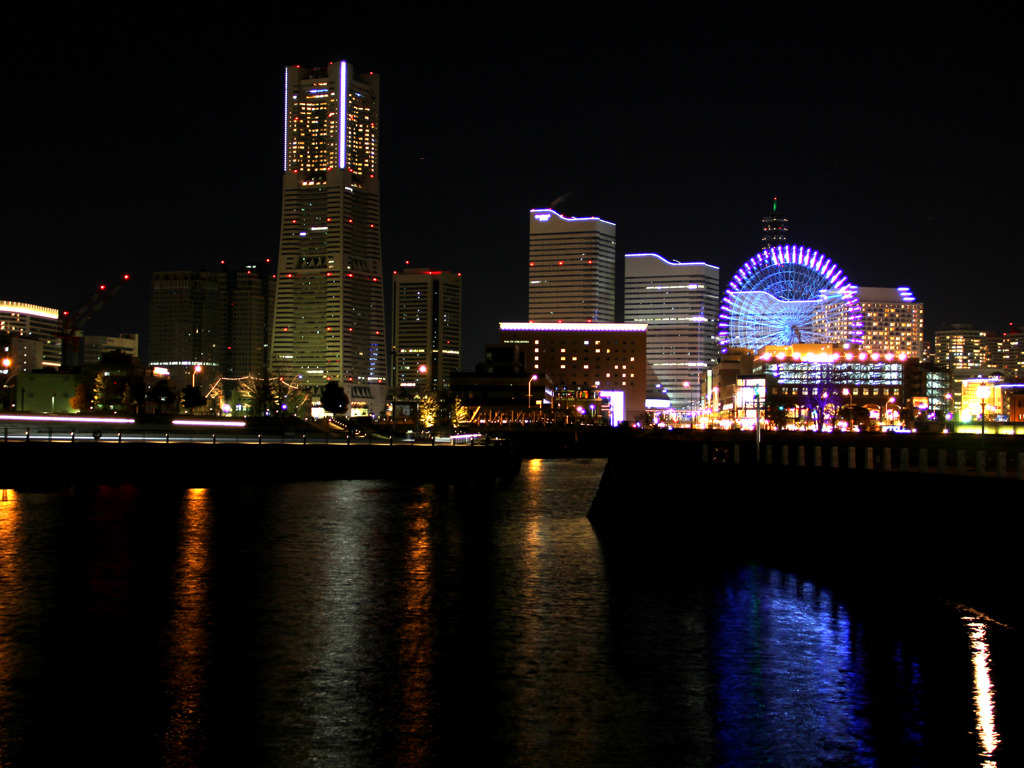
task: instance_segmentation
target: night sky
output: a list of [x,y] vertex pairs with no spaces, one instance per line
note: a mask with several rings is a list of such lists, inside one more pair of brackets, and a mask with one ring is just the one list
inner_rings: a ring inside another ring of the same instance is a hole
[[3,119],[6,155],[2,210],[5,238],[2,298],[73,309],[89,296],[95,285],[128,270],[135,279],[85,328],[90,333],[147,332],[148,275],[154,270],[206,269],[278,257],[283,66],[345,59],[357,70],[381,73],[382,218],[386,275],[404,263],[464,273],[464,358],[469,368],[497,336],[497,321],[526,319],[528,210],[553,204],[566,216],[597,216],[617,223],[619,252],[657,252],[670,259],[706,261],[721,267],[723,287],[738,266],[759,249],[761,219],[778,196],[780,214],[789,218],[790,241],[821,250],[861,286],[909,285],[924,304],[928,336],[945,321],[997,329],[1024,318],[1020,276],[1022,191],[1021,47],[1008,16],[971,15],[899,10],[789,11],[782,5],[712,13],[683,5],[667,13],[622,4],[614,15],[593,4],[577,11],[518,5],[515,13],[436,18],[377,3],[372,12],[340,11],[302,23],[286,11],[251,21],[225,12],[187,16],[185,9],[148,19],[90,13],[74,16],[20,14],[8,19],[1,39],[7,96]]

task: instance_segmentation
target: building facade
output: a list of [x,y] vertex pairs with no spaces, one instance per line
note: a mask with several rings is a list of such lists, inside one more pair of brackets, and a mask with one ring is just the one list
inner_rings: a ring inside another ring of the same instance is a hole
[[906,353],[909,357],[920,359],[924,357],[923,303],[918,302],[909,288],[858,287],[855,292],[863,316],[863,346],[869,350],[881,352]]
[[[522,345],[526,350],[525,370],[528,375],[549,376],[556,390],[574,392],[589,398],[592,389],[613,400],[614,420],[641,420],[645,414],[647,330],[646,324],[596,323],[506,323],[499,324],[502,343]],[[615,401],[620,401],[616,411]]]
[[197,365],[204,371],[203,381],[211,384],[224,375],[228,349],[227,273],[223,272],[201,271],[165,271],[153,273],[150,284],[149,365],[168,369],[172,387],[179,389],[190,384]]
[[435,270],[407,269],[393,275],[392,292],[392,331],[394,338],[392,349],[393,387],[429,389],[449,386],[452,376],[461,367],[462,299],[462,279],[460,274]]
[[701,375],[714,365],[718,357],[717,321],[719,312],[719,268],[702,262],[684,263],[668,260],[656,254],[625,254],[624,320],[628,323],[643,323],[647,325],[647,399],[668,399],[675,410],[690,410],[697,401]]
[[934,362],[947,368],[956,379],[963,378],[969,371],[985,367],[988,363],[985,331],[975,330],[971,324],[951,324],[935,332],[932,356]]
[[87,335],[83,337],[83,364],[90,365],[99,363],[105,354],[116,353],[132,358],[138,358],[139,352],[139,341],[138,334],[132,333],[124,333],[114,337],[107,336]]
[[566,218],[550,208],[530,211],[529,280],[529,321],[544,323],[612,323],[615,319],[615,225],[597,218]]
[[20,302],[0,300],[0,340],[4,349],[4,356],[12,359],[11,370],[27,372],[44,368],[58,368],[61,363],[61,343],[59,335],[59,313],[57,309]]
[[228,273],[228,288],[229,294],[227,375],[233,379],[261,375],[270,368],[270,334],[273,318],[275,280],[269,263],[247,265]]
[[284,85],[284,167],[280,242],[270,360],[271,371],[315,390],[330,380],[369,383],[385,383],[387,372],[380,228],[378,154],[379,121],[378,76],[354,76],[346,62],[335,62],[320,68],[287,67]]
[[762,218],[762,229],[761,248],[765,249],[786,243],[788,238],[788,220],[777,215],[777,198],[773,198],[772,215]]

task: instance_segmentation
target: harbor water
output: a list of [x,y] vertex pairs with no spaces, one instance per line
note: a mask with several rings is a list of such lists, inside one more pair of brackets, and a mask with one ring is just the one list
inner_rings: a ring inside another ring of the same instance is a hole
[[853,578],[838,586],[758,557],[729,557],[728,543],[684,534],[649,551],[594,528],[586,517],[604,468],[604,460],[531,460],[517,477],[494,488],[454,488],[360,480],[185,489],[109,486],[52,494],[3,491],[0,497],[0,766],[23,766],[92,759],[107,765],[394,766],[859,766],[1011,766],[1020,752],[1024,646],[1018,628],[973,606],[882,587],[877,576],[859,590]]

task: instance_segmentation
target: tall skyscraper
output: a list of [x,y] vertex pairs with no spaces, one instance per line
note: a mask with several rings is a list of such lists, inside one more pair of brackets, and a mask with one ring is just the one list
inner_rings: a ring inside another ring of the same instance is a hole
[[346,382],[381,383],[386,381],[386,355],[379,201],[378,150],[378,76],[372,75],[354,76],[346,62],[335,62],[323,67],[287,67],[284,84],[284,168],[280,246],[271,347],[271,373],[300,379],[302,384],[316,389],[331,379]]
[[787,241],[788,235],[788,220],[777,215],[777,198],[773,198],[772,211],[772,215],[762,218],[762,233],[761,250],[775,246],[783,244]]
[[393,276],[392,323],[393,342],[392,359],[394,368],[393,383],[394,387],[444,387],[450,384],[452,374],[460,369],[461,347],[461,275],[443,271],[408,269]]
[[529,321],[534,322],[615,322],[615,225],[597,218],[567,218],[550,209],[531,210],[529,261]]
[[685,410],[698,401],[700,376],[716,363],[718,358],[719,268],[705,263],[684,263],[668,260],[656,254],[625,254],[624,320],[628,323],[645,323],[647,327],[647,364],[653,375],[647,376],[647,397],[668,399],[676,410]]

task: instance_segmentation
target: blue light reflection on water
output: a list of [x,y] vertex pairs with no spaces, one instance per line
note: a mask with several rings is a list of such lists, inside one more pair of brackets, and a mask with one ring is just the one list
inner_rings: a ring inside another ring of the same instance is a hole
[[[509,486],[484,495],[363,481],[158,493],[125,487],[50,496],[7,492],[0,505],[0,766],[37,762],[69,749],[106,755],[108,764],[444,765],[471,759],[493,765],[927,765],[949,756],[959,765],[988,765],[996,728],[1004,744],[1014,736],[1000,720],[1001,681],[1020,679],[1008,658],[1020,644],[1007,630],[985,645],[984,689],[977,684],[979,630],[955,617],[917,634],[888,623],[885,613],[857,613],[830,591],[777,570],[748,565],[716,567],[708,557],[689,570],[674,562],[651,573],[611,537],[597,537],[584,516],[604,462],[534,462]],[[980,696],[996,708],[989,722],[978,719],[973,701]]]
[[716,623],[715,656],[721,765],[759,764],[798,765],[837,764],[856,766],[876,764],[868,733],[869,725],[863,713],[867,705],[866,670],[855,629],[845,608],[834,602],[828,593],[777,572],[750,568],[737,573],[737,579],[722,590]]

